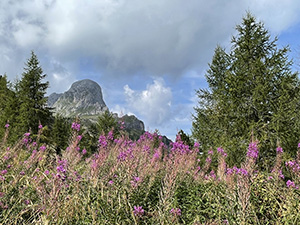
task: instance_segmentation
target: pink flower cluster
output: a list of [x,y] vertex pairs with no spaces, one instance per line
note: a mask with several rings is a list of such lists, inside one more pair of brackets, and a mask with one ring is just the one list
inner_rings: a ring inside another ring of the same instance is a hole
[[247,157],[255,159],[259,158],[258,157],[258,147],[256,142],[251,142],[249,145],[247,155]]
[[73,122],[71,127],[74,131],[75,130],[79,132],[80,131],[80,127],[81,125],[79,123]]
[[217,151],[221,156],[226,157],[227,157],[227,153],[225,153],[224,149],[220,147],[216,149],[218,150]]
[[291,169],[294,173],[298,173],[300,170],[300,165],[296,162],[298,161],[293,160],[295,161],[289,161],[284,164],[288,167],[290,168],[288,169]]
[[181,216],[181,209],[177,208],[172,208],[170,211],[170,213],[174,215],[175,216]]
[[279,154],[283,153],[283,149],[281,147],[277,147],[276,152]]
[[134,211],[133,212],[135,216],[143,216],[144,214],[144,208],[143,210],[142,206],[134,206]]
[[106,148],[108,144],[105,136],[104,135],[100,135],[100,136],[98,141],[100,146],[104,148]]
[[288,188],[292,188],[299,189],[299,187],[295,185],[295,183],[293,181],[289,180],[286,182],[286,184]]

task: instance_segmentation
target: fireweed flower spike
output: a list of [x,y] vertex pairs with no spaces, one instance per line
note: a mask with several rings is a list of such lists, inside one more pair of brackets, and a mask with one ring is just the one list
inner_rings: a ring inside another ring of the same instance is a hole
[[280,153],[278,154],[283,153],[283,149],[281,147],[277,147],[276,151],[278,152],[276,153]]
[[174,215],[175,216],[181,216],[181,209],[177,208],[172,208],[170,211],[170,213]]
[[81,125],[75,122],[73,122],[71,127],[74,131],[75,130],[79,132],[80,131],[80,127]]
[[258,147],[256,142],[251,142],[249,145],[247,155],[247,157],[255,159],[259,158],[258,157]]
[[143,210],[142,206],[134,206],[134,211],[133,212],[135,216],[143,216],[144,212],[144,208]]

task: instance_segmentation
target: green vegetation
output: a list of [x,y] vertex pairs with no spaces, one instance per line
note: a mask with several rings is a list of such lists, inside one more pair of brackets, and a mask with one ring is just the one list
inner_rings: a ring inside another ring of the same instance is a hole
[[[199,155],[198,142],[191,148],[182,141],[179,135],[176,142],[169,147],[163,144],[162,139],[157,133],[151,134],[147,132],[134,142],[125,136],[117,138],[111,133],[99,137],[97,150],[92,155],[87,153],[84,141],[86,137],[81,131],[81,126],[77,121],[71,125],[72,131],[67,148],[58,155],[53,151],[53,147],[40,141],[44,130],[41,126],[36,136],[27,132],[21,140],[12,145],[8,145],[6,141],[11,127],[6,125],[6,132],[0,144],[0,224],[7,224],[154,224],[291,224],[299,224],[300,196],[299,188],[300,180],[300,143],[298,147],[298,157],[283,164],[283,149],[278,146],[275,162],[272,171],[259,170],[256,162],[259,152],[256,142],[250,142],[245,160],[240,168],[236,167],[230,168],[227,163],[227,153],[221,147],[214,151],[210,151],[206,160],[201,160],[204,155]],[[216,171],[210,166],[213,156],[218,162]],[[282,171],[284,164],[286,169],[285,178]]]
[[299,112],[300,100],[298,73],[291,72],[291,63],[288,59],[288,46],[278,50],[276,44],[277,38],[272,40],[263,24],[257,21],[251,14],[247,14],[242,23],[236,27],[238,34],[232,40],[232,47],[230,52],[226,53],[225,49],[217,47],[213,58],[206,75],[209,89],[199,89],[197,92],[199,103],[194,116],[193,127],[193,135],[201,144],[205,153],[212,146],[220,145],[229,150],[228,154],[232,160],[230,165],[239,164],[243,160],[241,156],[253,132],[260,142],[261,146],[260,161],[266,166],[275,159],[274,151],[278,140],[285,149],[288,155],[294,155],[296,150],[292,147],[297,144],[300,132],[300,116]]

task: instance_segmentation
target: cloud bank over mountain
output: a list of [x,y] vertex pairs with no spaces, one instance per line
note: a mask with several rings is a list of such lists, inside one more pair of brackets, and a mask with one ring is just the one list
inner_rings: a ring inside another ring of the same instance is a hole
[[141,72],[157,76],[167,74],[178,76],[189,70],[196,70],[206,65],[207,61],[217,43],[222,44],[226,42],[232,33],[237,21],[249,10],[266,22],[271,30],[278,33],[299,21],[300,2],[271,0],[241,1],[237,0],[219,1],[192,0],[188,2],[180,0],[168,0],[164,1],[156,0],[130,0],[80,1],[66,0],[62,1],[48,0],[21,0],[19,1],[2,1],[0,9],[0,34],[1,38],[0,51],[2,57],[1,71],[11,72],[16,75],[10,68],[15,62],[19,62],[29,50],[36,49],[51,61],[49,66],[52,70],[52,79],[57,80],[68,77],[66,70],[79,70],[83,59],[89,60],[87,62],[102,74],[111,76],[134,75]]
[[[273,36],[285,32],[300,21],[300,0],[281,1],[277,0],[228,0],[224,1],[216,0],[191,0],[187,1],[179,0],[100,0],[79,1],[69,0],[2,0],[0,4],[0,74],[6,73],[11,81],[21,77],[26,60],[30,54],[30,50],[34,50],[38,57],[50,83],[49,93],[66,91],[74,81],[87,78],[97,81],[103,86],[110,106],[118,111],[142,115],[146,125],[154,126],[158,125],[162,128],[174,129],[175,123],[188,127],[190,115],[194,102],[189,101],[195,94],[194,90],[205,84],[205,80],[201,78],[210,61],[217,43],[226,48],[230,46],[231,37],[235,34],[235,26],[240,24],[242,17],[250,10],[259,20],[263,21]],[[112,89],[117,91],[110,93]]]

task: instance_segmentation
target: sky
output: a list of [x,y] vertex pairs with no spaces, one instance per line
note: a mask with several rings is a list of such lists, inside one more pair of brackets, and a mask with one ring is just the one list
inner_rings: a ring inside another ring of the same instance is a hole
[[278,47],[290,46],[291,51],[289,57],[299,64],[300,8],[300,0],[294,0],[173,0],[65,0],[0,0],[0,74],[6,73],[10,82],[21,78],[24,67],[32,49],[37,55],[50,84],[47,94],[66,92],[74,81],[85,79],[95,80],[102,88],[104,100],[110,111],[120,114],[134,114],[144,122],[146,130],[152,132],[156,129],[173,140],[180,129],[191,135],[193,109],[197,104],[196,90],[207,87],[205,75],[217,44],[230,51],[232,35],[236,35],[235,27],[240,23],[247,12],[251,12],[259,21],[263,22],[273,38],[278,35]]

